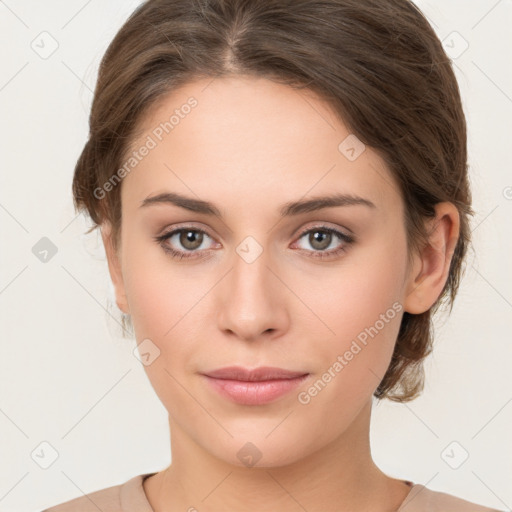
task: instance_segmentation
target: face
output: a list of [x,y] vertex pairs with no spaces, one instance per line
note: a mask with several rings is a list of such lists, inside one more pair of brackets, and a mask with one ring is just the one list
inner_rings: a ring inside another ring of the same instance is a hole
[[[367,404],[389,365],[410,285],[403,204],[398,188],[380,157],[370,148],[362,145],[319,97],[263,79],[234,78],[193,82],[171,94],[147,115],[132,149],[141,157],[122,181],[122,227],[116,292],[119,306],[131,315],[140,352],[148,353],[144,368],[172,423],[206,451],[230,463],[241,466],[240,450],[256,450],[245,443],[252,442],[261,457],[257,465],[278,466],[298,460],[340,438]],[[308,375],[282,394],[271,395],[247,385],[236,399],[218,392],[216,383],[202,374],[234,365],[250,369],[268,365]],[[342,198],[337,204],[317,209],[293,204],[336,195]],[[179,206],[160,195],[172,194],[190,198]],[[158,196],[163,201],[147,201]]]

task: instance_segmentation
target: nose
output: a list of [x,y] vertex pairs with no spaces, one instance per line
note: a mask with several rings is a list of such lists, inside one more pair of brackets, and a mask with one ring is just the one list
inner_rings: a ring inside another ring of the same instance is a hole
[[218,325],[222,331],[241,340],[254,341],[262,338],[277,337],[287,330],[290,318],[287,306],[291,293],[277,276],[278,272],[268,256],[267,251],[263,251],[254,261],[247,260],[237,254],[234,255],[232,269],[222,281],[217,291]]

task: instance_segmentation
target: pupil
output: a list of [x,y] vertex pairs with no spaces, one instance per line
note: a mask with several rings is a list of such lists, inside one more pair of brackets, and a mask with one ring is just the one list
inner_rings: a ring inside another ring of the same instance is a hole
[[202,239],[202,234],[194,231],[186,231],[188,232],[183,232],[181,238],[180,242],[182,243],[183,247],[190,249],[195,249],[201,245]]
[[[320,242],[320,247],[316,247],[322,250],[329,246],[330,242],[330,233],[319,231],[312,233],[313,242],[317,243],[318,242]],[[313,247],[314,246],[316,244],[312,243]],[[327,240],[327,243],[324,242]]]

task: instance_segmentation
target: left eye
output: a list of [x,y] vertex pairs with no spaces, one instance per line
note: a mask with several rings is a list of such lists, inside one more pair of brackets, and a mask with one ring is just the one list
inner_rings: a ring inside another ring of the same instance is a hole
[[[314,248],[313,252],[308,249],[303,249],[312,252],[311,257],[318,257],[322,258],[337,255],[346,250],[346,246],[353,243],[354,239],[352,236],[341,232],[335,229],[325,226],[313,228],[302,233],[299,240],[307,236],[307,242]],[[334,249],[327,251],[336,237],[337,238],[342,241],[341,245]]]
[[308,243],[318,251],[325,251],[330,246],[332,241],[336,237],[346,242],[350,242],[351,240],[349,236],[334,229],[325,227],[319,228],[314,228],[304,232],[299,238],[299,240],[307,235],[309,235],[307,239]]
[[[209,249],[199,250],[206,238],[211,238],[205,231],[191,227],[187,228],[180,228],[154,238],[162,247],[162,248],[174,258],[178,259],[189,258],[198,258],[203,257],[208,254]],[[307,240],[314,250],[305,249],[299,246],[299,249],[311,253],[311,257],[325,257],[334,256],[346,250],[346,247],[355,240],[352,236],[326,226],[321,226],[304,231],[297,240],[300,240],[308,236]],[[335,238],[341,240],[341,246],[332,250],[328,251]],[[179,243],[185,250],[174,249],[172,245]],[[169,243],[174,239],[174,243]],[[206,254],[199,255],[202,252]]]

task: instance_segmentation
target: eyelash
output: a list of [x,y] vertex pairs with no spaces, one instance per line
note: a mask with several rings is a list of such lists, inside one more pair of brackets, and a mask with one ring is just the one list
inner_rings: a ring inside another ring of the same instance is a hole
[[[312,232],[323,232],[333,234],[339,238],[344,242],[342,246],[337,249],[329,251],[306,251],[312,253],[309,257],[321,259],[331,258],[339,255],[347,250],[347,246],[353,243],[356,239],[351,235],[345,234],[335,229],[325,226],[315,226],[304,231],[299,235],[298,240]],[[186,231],[190,231],[204,234],[211,238],[209,234],[205,231],[192,226],[186,227],[186,226],[155,237],[154,240],[161,245],[164,251],[169,254],[172,258],[181,260],[191,258],[200,259],[208,256],[209,250],[207,250],[205,255],[199,256],[194,255],[199,251],[178,251],[168,246],[165,242],[174,235]]]

